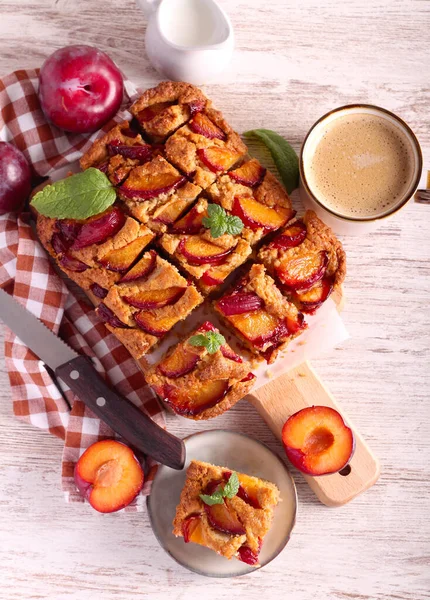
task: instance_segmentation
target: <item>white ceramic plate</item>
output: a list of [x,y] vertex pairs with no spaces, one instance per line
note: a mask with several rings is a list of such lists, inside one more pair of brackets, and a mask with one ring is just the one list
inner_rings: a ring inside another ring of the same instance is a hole
[[265,479],[274,483],[279,487],[281,500],[275,510],[273,524],[264,541],[260,556],[260,568],[272,561],[283,549],[287,543],[295,523],[297,508],[297,497],[294,482],[285,465],[270,449],[256,440],[242,434],[221,430],[213,430],[194,434],[184,440],[187,454],[185,468],[180,472],[165,466],[160,466],[152,485],[152,490],[147,502],[151,525],[160,544],[173,559],[186,568],[202,575],[213,577],[231,577],[251,573],[257,569],[234,558],[229,560],[202,546],[191,543],[185,543],[182,537],[176,538],[172,532],[172,523],[186,476],[186,469],[192,459],[200,460]]

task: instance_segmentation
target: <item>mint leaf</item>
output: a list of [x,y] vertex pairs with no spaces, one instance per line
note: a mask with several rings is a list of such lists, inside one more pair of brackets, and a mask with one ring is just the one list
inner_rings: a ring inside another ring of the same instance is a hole
[[220,333],[211,331],[209,331],[204,333],[195,335],[191,337],[188,341],[192,346],[201,346],[206,348],[209,354],[213,354],[217,352],[221,346],[225,344],[226,340]]
[[202,222],[204,226],[209,229],[213,238],[217,238],[227,233],[231,235],[237,235],[243,230],[243,224],[240,218],[230,215],[220,206],[216,204],[208,204],[208,217],[204,217]]
[[116,193],[107,176],[96,168],[91,168],[71,176],[47,186],[33,197],[31,204],[40,214],[48,217],[60,219],[74,219],[81,220],[102,213],[114,203],[116,198]]
[[273,131],[265,129],[256,129],[244,133],[244,137],[255,137],[263,142],[269,150],[286,189],[289,194],[299,186],[299,162],[297,154],[288,142],[280,135]]
[[223,499],[223,494],[222,489],[218,491],[211,495],[200,494],[199,496],[204,503],[210,506],[217,504],[222,504],[224,500]]
[[230,234],[231,235],[236,235],[240,234],[243,229],[244,225],[240,218],[236,216],[231,215],[227,215],[226,224],[226,233]]
[[207,340],[205,335],[203,334],[199,334],[192,336],[187,342],[193,346],[201,346],[206,347]]
[[228,481],[223,488],[216,491],[211,495],[201,494],[199,496],[204,503],[210,506],[217,504],[222,504],[225,497],[229,498],[233,498],[238,492],[239,488],[239,481],[237,473],[233,472],[230,476]]
[[237,474],[238,473],[233,472],[230,477],[224,488],[223,493],[224,497],[230,498],[234,497],[238,492],[239,488],[239,480]]

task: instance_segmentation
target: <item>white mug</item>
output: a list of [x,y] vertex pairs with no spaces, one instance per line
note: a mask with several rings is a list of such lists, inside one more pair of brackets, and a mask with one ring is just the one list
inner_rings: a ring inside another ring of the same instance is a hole
[[144,12],[148,19],[145,43],[148,57],[152,65],[167,78],[176,81],[186,81],[199,86],[212,80],[229,64],[234,48],[234,35],[231,23],[227,15],[214,0],[137,0],[137,4]]
[[[423,160],[420,145],[415,135],[408,125],[395,114],[387,110],[373,105],[355,104],[340,107],[324,115],[311,127],[302,145],[300,156],[300,196],[306,209],[313,209],[323,221],[337,233],[342,234],[355,234],[366,233],[374,230],[386,220],[398,212],[414,195],[418,187],[421,175]],[[328,123],[340,117],[352,113],[365,113],[383,117],[398,127],[409,142],[413,153],[413,173],[404,197],[398,199],[395,205],[382,214],[374,217],[354,217],[344,216],[329,208],[310,186],[307,177],[307,167],[317,144]]]

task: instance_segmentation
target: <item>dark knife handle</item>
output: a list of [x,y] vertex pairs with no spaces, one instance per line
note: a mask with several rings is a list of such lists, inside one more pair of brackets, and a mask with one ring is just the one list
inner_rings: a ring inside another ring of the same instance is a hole
[[101,419],[133,446],[158,461],[174,469],[180,470],[184,467],[186,451],[183,441],[169,433],[159,426],[124,397],[120,395],[108,386],[86,357],[80,356],[56,368],[55,374],[62,379],[81,400]]

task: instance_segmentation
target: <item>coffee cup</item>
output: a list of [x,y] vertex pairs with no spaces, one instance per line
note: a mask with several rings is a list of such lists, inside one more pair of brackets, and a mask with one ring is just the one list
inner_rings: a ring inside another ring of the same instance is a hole
[[303,143],[300,156],[300,195],[306,208],[314,210],[337,234],[357,234],[372,231],[403,208],[416,192],[422,172],[422,155],[419,143],[411,128],[395,114],[376,105],[354,104],[340,107],[324,115],[312,126]]

